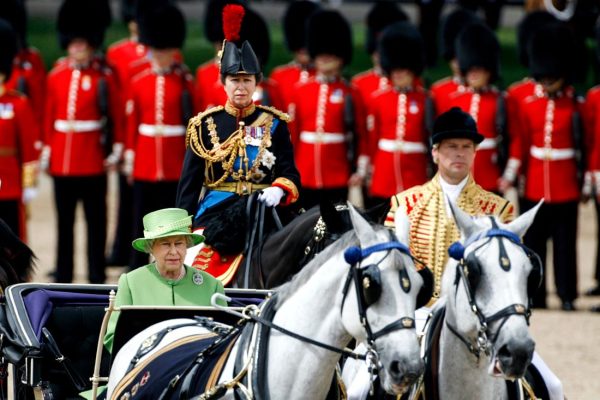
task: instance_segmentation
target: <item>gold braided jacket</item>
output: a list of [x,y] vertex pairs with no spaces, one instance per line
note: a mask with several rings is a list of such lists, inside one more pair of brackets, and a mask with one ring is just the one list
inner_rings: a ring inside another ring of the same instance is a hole
[[[453,219],[447,215],[443,191],[439,181],[440,177],[438,173],[434,178],[423,185],[413,187],[396,195],[391,198],[391,209],[386,219],[385,225],[393,228],[395,213],[399,211],[405,213],[410,219],[410,241],[409,246],[413,256],[422,261],[432,270],[434,277],[434,298],[438,298],[440,294],[442,273],[448,260],[448,247],[454,242],[460,239],[460,235]],[[468,180],[457,200],[457,204],[462,210],[471,215],[494,215],[499,217],[502,222],[510,222],[514,217],[514,206],[507,200],[483,189],[469,176]]]

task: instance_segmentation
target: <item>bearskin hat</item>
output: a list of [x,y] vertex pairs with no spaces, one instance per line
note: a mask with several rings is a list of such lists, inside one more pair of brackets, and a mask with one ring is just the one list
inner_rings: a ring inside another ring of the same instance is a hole
[[288,50],[294,52],[306,48],[306,26],[308,18],[316,11],[320,9],[320,6],[315,2],[308,0],[298,0],[290,3],[290,4],[286,10],[283,19],[283,27],[285,43]]
[[534,11],[525,15],[517,27],[517,53],[519,61],[523,66],[527,67],[529,64],[529,57],[527,49],[528,43],[534,33],[541,27],[548,23],[552,23],[558,21],[553,15],[546,11]]
[[0,72],[6,76],[5,81],[9,80],[12,71],[13,61],[17,53],[18,48],[17,43],[17,36],[11,24],[7,21],[3,19],[0,19]]
[[[157,49],[178,48],[182,48],[186,35],[186,28],[185,19],[182,13],[176,5],[163,2],[165,4],[160,4],[154,7],[147,8],[144,5],[144,10],[139,10],[138,18],[139,30],[139,41],[143,44]],[[144,2],[149,0],[143,0]]]
[[127,24],[132,21],[136,19],[137,0],[121,0],[120,5],[121,18],[124,23]]
[[378,50],[382,69],[389,75],[393,69],[408,69],[418,76],[423,72],[425,65],[425,58],[424,41],[418,29],[411,23],[407,21],[401,21],[388,26],[382,32],[379,41]]
[[395,22],[408,20],[408,16],[395,4],[397,3],[387,0],[378,0],[373,6],[367,15],[366,22],[367,26],[365,42],[366,50],[368,54],[372,54],[377,48],[377,42],[381,33],[385,27]]
[[448,62],[456,57],[455,46],[455,42],[456,38],[461,31],[463,29],[467,26],[472,23],[480,22],[481,20],[472,12],[466,9],[458,8],[449,14],[443,19],[441,29],[441,50],[443,58]]
[[[234,75],[242,73],[246,74],[255,75],[257,83],[261,80],[262,76],[261,64],[252,46],[248,40],[242,40],[241,33],[243,21],[246,11],[243,6],[230,4],[224,7],[223,12],[223,27],[225,42],[221,55],[220,62],[220,72],[222,82],[227,75]],[[249,29],[253,27],[249,24]]]
[[17,35],[19,47],[26,47],[27,43],[26,37],[27,25],[27,13],[23,1],[17,0],[5,0],[0,8],[0,17],[10,24]]
[[111,22],[112,17],[108,0],[65,0],[59,9],[57,21],[57,27],[60,45],[65,50],[71,41],[78,38],[87,40],[90,45],[95,48],[101,47],[104,40],[105,32]]
[[223,10],[226,5],[231,4],[236,4],[245,7],[247,2],[244,0],[209,0],[207,3],[204,15],[204,32],[205,36],[209,42],[213,43],[217,42],[220,43],[225,39],[223,31]]
[[476,122],[471,116],[471,115],[463,111],[458,107],[452,107],[450,110],[440,115],[434,122],[431,139],[431,144],[433,145],[439,143],[445,139],[460,138],[471,139],[477,144],[481,143],[485,137],[478,132]]
[[247,8],[242,23],[240,33],[240,39],[242,42],[247,40],[251,45],[262,67],[265,66],[269,59],[271,47],[270,35],[267,23],[263,17],[252,9]]
[[560,78],[564,79],[569,83],[574,81],[576,70],[573,60],[577,60],[577,47],[574,34],[570,28],[564,23],[559,21],[554,23],[547,24],[541,27],[533,34],[528,44],[529,62],[530,75],[537,80],[544,78]]
[[462,30],[457,37],[455,47],[456,55],[461,73],[465,76],[469,69],[476,67],[481,67],[490,72],[490,81],[493,82],[498,79],[500,67],[500,46],[497,38],[494,32],[482,22],[469,25]]
[[345,65],[351,63],[353,48],[351,27],[348,22],[339,12],[332,10],[320,10],[311,15],[307,23],[307,48],[310,56],[314,59],[317,55],[324,54],[329,54],[339,56],[343,61]]

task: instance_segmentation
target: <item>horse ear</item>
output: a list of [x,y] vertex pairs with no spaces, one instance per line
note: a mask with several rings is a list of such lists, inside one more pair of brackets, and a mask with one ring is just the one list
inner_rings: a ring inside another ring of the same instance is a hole
[[410,222],[409,218],[400,210],[395,211],[394,225],[395,223],[395,232],[397,237],[400,242],[407,245],[409,244]]
[[389,211],[391,207],[391,202],[390,201],[381,203],[365,211],[366,216],[375,223],[379,224],[383,224]]
[[512,232],[516,234],[520,237],[523,237],[533,222],[538,211],[542,204],[543,204],[544,200],[542,199],[531,209],[521,215],[516,219],[507,225],[507,229]]
[[471,216],[465,212],[461,209],[449,199],[447,198],[449,204],[456,223],[460,231],[466,239],[479,230],[479,228],[476,223],[472,220]]
[[347,231],[349,227],[344,230],[344,226],[342,214],[336,209],[333,203],[325,199],[321,199],[319,203],[320,210],[322,218],[326,225],[329,232],[339,234]]
[[362,246],[364,243],[364,239],[369,238],[373,236],[373,229],[371,226],[349,202],[348,203],[349,212],[353,227],[354,231],[359,239]]

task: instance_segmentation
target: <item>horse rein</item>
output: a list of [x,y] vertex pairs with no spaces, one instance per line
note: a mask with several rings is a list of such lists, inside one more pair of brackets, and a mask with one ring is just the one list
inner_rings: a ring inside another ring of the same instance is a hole
[[[531,312],[530,308],[522,304],[517,303],[509,305],[490,316],[486,317],[477,305],[476,299],[467,277],[468,271],[468,267],[464,255],[465,248],[481,239],[487,238],[487,240],[470,253],[474,255],[478,250],[487,245],[495,238],[498,240],[501,250],[500,265],[504,270],[508,270],[505,265],[504,256],[501,254],[506,252],[501,238],[506,238],[520,247],[526,252],[531,251],[522,243],[517,235],[509,231],[498,228],[496,222],[492,219],[493,228],[485,232],[485,235],[474,235],[467,240],[464,246],[458,242],[454,243],[449,250],[450,256],[459,261],[457,265],[457,275],[455,283],[456,286],[455,297],[458,290],[458,279],[462,280],[471,310],[478,318],[480,327],[477,336],[476,345],[463,336],[446,320],[446,325],[451,332],[465,344],[470,353],[479,359],[482,353],[489,357],[493,345],[498,337],[500,331],[511,315],[520,315],[524,317],[528,325]],[[496,332],[492,334],[489,328],[489,324],[498,320],[502,320]],[[508,260],[508,268],[510,268],[510,264]],[[488,338],[488,332],[492,338]]]

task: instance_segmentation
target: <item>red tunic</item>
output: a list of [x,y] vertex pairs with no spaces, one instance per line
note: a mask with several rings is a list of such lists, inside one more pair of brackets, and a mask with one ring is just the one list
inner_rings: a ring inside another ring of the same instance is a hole
[[527,160],[525,194],[525,198],[532,201],[538,201],[543,198],[546,203],[559,203],[579,200],[580,190],[577,178],[577,166],[575,156],[575,149],[576,145],[572,129],[572,118],[575,111],[583,109],[583,104],[575,100],[571,89],[555,98],[534,95],[527,97],[521,104],[520,122],[523,134],[523,148],[528,149],[526,154]]
[[433,83],[430,88],[431,96],[434,104],[436,117],[449,110],[452,106],[450,102],[450,95],[458,91],[461,92],[465,90],[463,85],[461,83],[459,78],[455,77],[447,77]]
[[46,69],[41,55],[37,49],[31,48],[27,48],[19,51],[13,62],[13,67],[10,80],[6,84],[6,89],[21,90],[25,90],[28,97],[35,116],[39,121],[43,121],[45,95],[46,75]]
[[84,176],[104,174],[104,152],[102,138],[103,117],[100,106],[98,89],[100,80],[104,79],[107,85],[108,108],[114,129],[113,137],[121,137],[122,133],[118,131],[122,126],[122,100],[111,69],[93,61],[89,66],[81,69],[75,69],[67,62],[59,62],[49,75],[47,80],[46,105],[44,128],[44,143],[50,146],[51,152],[49,173],[56,176]]
[[[220,82],[220,73],[219,66],[214,59],[199,66],[196,71],[196,81],[194,91],[194,101],[196,105],[196,112],[201,112],[209,108],[220,104],[224,104],[224,101],[215,101],[213,96],[217,96],[221,93],[226,97],[222,84]],[[213,91],[217,91],[216,95]],[[222,100],[222,96],[218,98]]]
[[484,137],[484,141],[479,144],[474,162],[472,167],[472,171],[474,179],[483,189],[490,191],[498,191],[498,180],[501,175],[501,171],[498,161],[498,148],[501,138],[497,129],[497,125],[496,121],[499,97],[503,95],[497,89],[493,88],[485,91],[475,92],[469,89],[461,92],[456,92],[449,96],[449,104],[453,107],[455,106],[470,114],[476,122],[478,130]]
[[313,68],[305,69],[298,64],[293,62],[291,63],[274,68],[270,75],[270,79],[276,82],[279,86],[283,108],[279,108],[291,115],[293,111],[289,109],[289,106],[292,101],[295,85],[298,83],[304,83],[314,76],[315,73]]
[[147,69],[133,78],[130,87],[130,96],[127,109],[127,131],[126,150],[134,150],[135,156],[133,178],[137,180],[154,182],[163,181],[177,181],[180,175],[185,151],[185,143],[186,121],[182,121],[182,92],[184,88],[191,93],[193,89],[192,76],[187,70],[187,66],[172,69],[166,74],[157,75],[152,69]]
[[352,91],[348,84],[341,80],[330,83],[322,83],[314,77],[305,84],[296,87],[293,103],[295,110],[295,118],[290,127],[297,166],[302,180],[302,187],[313,189],[331,189],[347,187],[350,171],[350,163],[348,159],[348,149],[344,116],[345,101],[347,96],[352,96]]
[[427,173],[428,133],[425,127],[425,108],[427,93],[421,89],[404,93],[389,89],[377,93],[373,96],[371,111],[373,125],[369,132],[369,144],[371,158],[373,162],[373,176],[371,186],[371,195],[381,197],[390,197],[413,186],[422,184],[427,181]]
[[[600,111],[600,86],[595,86],[589,90],[586,97],[585,112],[583,113],[586,132],[586,140],[587,170],[592,171],[597,174],[600,173],[600,118],[598,118]],[[600,182],[596,181],[597,191],[600,189]]]
[[0,200],[21,200],[23,184],[23,170],[35,166],[39,153],[34,144],[40,140],[39,128],[27,97],[15,91],[10,90],[0,96],[0,182]]

